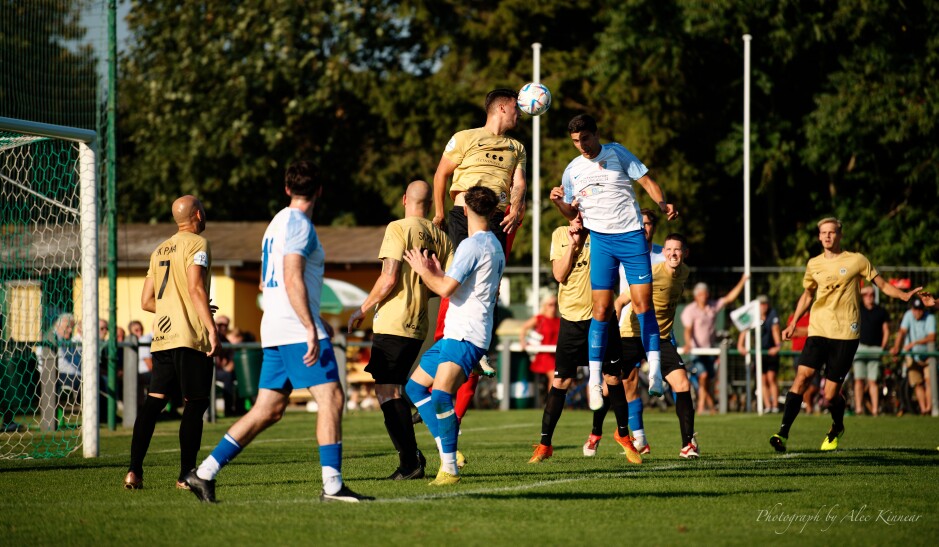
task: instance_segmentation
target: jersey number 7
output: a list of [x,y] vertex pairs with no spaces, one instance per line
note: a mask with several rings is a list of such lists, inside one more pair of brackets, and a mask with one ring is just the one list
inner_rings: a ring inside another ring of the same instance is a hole
[[169,275],[170,269],[170,261],[168,260],[158,262],[161,267],[165,267],[165,271],[164,275],[157,298],[158,299],[162,299],[163,294],[166,287]]

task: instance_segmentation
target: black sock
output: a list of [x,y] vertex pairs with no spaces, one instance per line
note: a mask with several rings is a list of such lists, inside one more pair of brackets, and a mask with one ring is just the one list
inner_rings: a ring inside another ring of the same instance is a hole
[[836,430],[843,428],[843,421],[846,405],[845,397],[839,392],[836,396],[829,401],[829,410]]
[[614,385],[607,385],[610,403],[613,411],[616,418],[618,433],[621,438],[625,438],[629,437],[628,417],[628,406],[623,385],[619,382]]
[[[392,438],[392,441],[399,452],[399,462],[402,467],[408,469],[415,469],[419,464],[417,453],[417,447],[410,406],[405,398],[397,398],[386,402],[382,407],[386,420],[386,426],[389,421],[394,420],[397,425],[394,429],[398,439]],[[393,431],[389,429],[389,436]],[[389,413],[386,408],[390,409]]]
[[682,448],[692,442],[694,431],[694,407],[690,392],[686,391],[684,392],[676,392],[676,412],[679,422],[682,439]]
[[142,477],[142,465],[150,444],[158,417],[166,405],[166,400],[148,396],[144,404],[139,410],[134,426],[131,448],[131,458],[129,470],[136,473],[138,477]]
[[565,404],[567,389],[560,389],[552,386],[547,394],[543,416],[540,445],[551,446],[554,432]]
[[399,456],[399,463],[403,463],[401,441],[400,443],[401,433],[401,429],[396,410],[393,403],[394,398],[381,404],[380,407],[384,416],[384,423],[389,436]]
[[609,396],[603,396],[603,403],[602,407],[593,413],[593,423],[592,434],[596,436],[602,436],[603,422],[610,408],[611,402]]
[[196,461],[201,443],[204,422],[203,417],[209,405],[209,399],[196,399],[185,402],[179,430],[180,456],[180,481],[191,470],[196,467]]
[[786,397],[781,425],[778,433],[781,437],[788,438],[790,428],[796,418],[800,412],[803,399],[802,395],[794,393],[790,391]]

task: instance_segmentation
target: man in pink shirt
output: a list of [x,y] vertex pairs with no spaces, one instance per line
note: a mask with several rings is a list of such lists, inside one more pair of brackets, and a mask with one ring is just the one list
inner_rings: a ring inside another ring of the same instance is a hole
[[[710,348],[716,345],[715,323],[718,312],[737,298],[742,290],[747,279],[747,275],[743,275],[735,287],[723,297],[715,300],[709,299],[709,289],[705,283],[697,283],[693,290],[694,301],[686,306],[681,315],[681,320],[684,327],[684,338],[685,344],[683,350],[684,355],[691,355],[691,348]],[[709,380],[714,376],[716,356],[706,355],[694,355],[692,359],[693,368],[697,370],[699,382],[698,407],[698,414],[702,414],[707,411],[714,412],[714,402],[709,387]]]

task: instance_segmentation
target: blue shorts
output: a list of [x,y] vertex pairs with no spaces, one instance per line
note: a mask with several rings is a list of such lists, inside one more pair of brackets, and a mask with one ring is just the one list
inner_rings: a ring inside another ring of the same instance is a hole
[[308,349],[307,342],[263,348],[263,362],[259,382],[259,388],[274,390],[306,388],[339,381],[338,367],[332,344],[328,339],[320,339],[319,344],[319,360],[313,365],[308,367],[303,362],[303,357]]
[[419,365],[430,377],[435,377],[440,363],[452,362],[460,366],[467,378],[474,367],[486,353],[486,349],[480,348],[469,342],[443,338],[437,342],[423,354]]
[[590,278],[592,290],[612,290],[618,286],[619,282],[617,268],[622,263],[627,281],[631,285],[639,285],[652,283],[650,255],[644,232],[642,229],[618,234],[607,234],[591,231],[590,256]]

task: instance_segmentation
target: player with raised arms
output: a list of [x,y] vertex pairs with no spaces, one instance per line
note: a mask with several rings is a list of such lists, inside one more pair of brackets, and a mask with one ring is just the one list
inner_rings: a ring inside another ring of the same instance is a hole
[[404,259],[430,290],[451,300],[446,317],[444,336],[425,352],[405,388],[438,445],[441,461],[439,472],[431,485],[440,486],[458,483],[460,479],[456,461],[458,425],[452,397],[489,347],[500,280],[505,266],[505,258],[498,240],[489,229],[488,220],[500,201],[494,191],[483,186],[473,186],[465,192],[463,198],[469,236],[456,249],[451,267],[444,273],[437,257],[419,249],[405,251]]
[[563,174],[561,186],[551,189],[550,197],[563,215],[570,220],[581,214],[585,226],[591,233],[591,260],[592,318],[589,336],[589,375],[588,402],[592,410],[602,407],[602,366],[606,350],[607,331],[613,312],[613,291],[617,281],[617,269],[622,263],[630,288],[632,306],[638,314],[643,344],[650,366],[650,395],[661,396],[663,387],[660,367],[659,332],[652,303],[652,280],[649,251],[642,226],[640,209],[633,186],[634,181],[644,188],[670,221],[679,215],[673,204],[667,203],[660,187],[648,174],[648,168],[623,146],[617,143],[600,144],[596,122],[590,115],[582,114],[573,118],[568,125],[569,134],[580,155],[569,163]]

